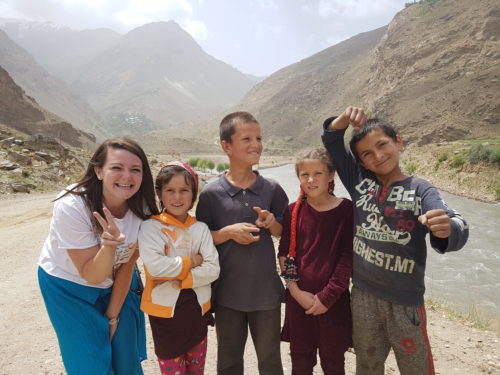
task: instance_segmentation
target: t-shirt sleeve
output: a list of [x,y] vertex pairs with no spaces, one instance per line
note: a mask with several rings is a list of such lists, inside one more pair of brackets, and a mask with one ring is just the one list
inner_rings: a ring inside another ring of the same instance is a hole
[[81,197],[69,194],[56,201],[53,216],[53,224],[56,229],[54,232],[58,242],[60,249],[86,249],[98,245],[98,238],[94,230],[90,216],[90,213]]

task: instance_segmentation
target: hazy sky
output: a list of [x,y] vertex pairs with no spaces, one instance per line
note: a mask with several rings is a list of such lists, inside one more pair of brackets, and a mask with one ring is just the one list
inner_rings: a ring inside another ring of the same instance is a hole
[[17,18],[40,21],[50,21],[76,29],[107,27],[122,33],[149,22],[174,20],[194,37],[206,52],[246,73],[258,75],[268,75],[279,69],[302,59],[361,32],[368,31],[387,24],[397,12],[404,8],[404,4],[413,0],[0,0],[0,17]]

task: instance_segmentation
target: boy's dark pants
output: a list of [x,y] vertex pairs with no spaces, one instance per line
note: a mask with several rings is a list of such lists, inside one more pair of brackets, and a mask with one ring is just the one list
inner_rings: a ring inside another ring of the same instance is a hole
[[235,310],[222,306],[217,306],[215,311],[216,329],[218,345],[217,366],[217,374],[222,375],[242,375],[244,372],[244,363],[243,356],[249,328],[257,355],[259,375],[282,375],[283,371],[280,353],[280,323],[281,313],[280,308],[276,309],[263,311],[245,312]]
[[402,375],[434,375],[434,369],[432,356],[426,330],[426,319],[424,306],[415,307],[398,305],[378,298],[354,286],[351,293],[351,306],[353,318],[353,342],[356,355],[356,375],[384,375],[384,363],[392,347],[395,354],[399,370]]

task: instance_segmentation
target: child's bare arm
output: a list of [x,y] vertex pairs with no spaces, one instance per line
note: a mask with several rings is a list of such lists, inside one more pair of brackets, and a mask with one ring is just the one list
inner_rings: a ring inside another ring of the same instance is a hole
[[314,297],[315,297],[312,293],[305,291],[301,290],[298,286],[296,282],[290,281],[287,284],[289,290],[292,297],[306,310],[308,310],[312,308],[314,304]]
[[279,265],[281,272],[284,272],[285,270],[285,265],[284,265],[286,258],[285,256],[280,256],[278,257]]
[[433,209],[435,210],[430,210],[425,213],[418,218],[419,222],[423,225],[425,225],[434,236],[440,238],[448,238],[451,233],[451,228],[450,219],[443,209]]
[[330,125],[328,126],[328,130],[333,130],[335,129],[337,130],[346,129],[351,123],[355,131],[359,131],[359,130],[366,121],[367,117],[363,109],[356,107],[351,106],[346,108],[346,110],[342,114],[332,121]]
[[238,243],[245,245],[258,241],[260,238],[260,236],[251,233],[258,233],[260,230],[256,225],[248,223],[237,223],[222,228],[216,231],[211,231],[212,236],[215,246],[225,242],[229,240],[233,240]]

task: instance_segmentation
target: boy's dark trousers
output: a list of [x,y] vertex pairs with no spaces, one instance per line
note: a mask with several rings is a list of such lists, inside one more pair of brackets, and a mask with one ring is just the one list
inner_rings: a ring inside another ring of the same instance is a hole
[[353,287],[351,294],[351,305],[353,321],[353,342],[356,355],[356,375],[384,375],[384,364],[391,348],[393,349],[401,375],[435,375],[431,350],[426,330],[426,318],[424,306],[413,307],[400,305],[380,299],[361,289]]
[[249,328],[252,337],[258,360],[258,370],[260,375],[283,375],[283,371],[280,353],[280,335],[281,313],[280,308],[271,310],[248,312],[239,311],[218,305],[215,311],[216,330],[218,343],[217,370],[217,375],[243,375],[244,371],[244,363],[243,356]]

